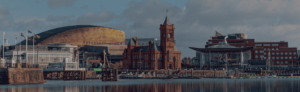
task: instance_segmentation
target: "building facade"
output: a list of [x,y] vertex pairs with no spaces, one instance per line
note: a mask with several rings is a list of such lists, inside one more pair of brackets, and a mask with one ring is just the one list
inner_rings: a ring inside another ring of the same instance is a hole
[[150,69],[152,70],[157,69],[181,69],[181,52],[177,50],[176,45],[175,47],[174,32],[174,24],[171,24],[167,16],[166,17],[164,23],[160,25],[160,44],[158,45],[156,41],[151,41],[153,40],[148,41],[148,47],[144,44],[139,44],[139,42],[138,37],[132,38],[130,38],[127,44],[127,49],[124,50],[123,55],[123,67],[131,69],[145,69],[143,70]]
[[[267,60],[268,63],[269,61],[271,66],[289,67],[294,66],[294,67],[298,65],[297,59],[298,60],[297,52],[297,48],[295,47],[288,47],[288,42],[281,41],[277,42],[255,42],[255,40],[253,39],[248,39],[246,34],[242,33],[237,33],[235,34],[229,34],[228,37],[227,42],[232,46],[234,46],[240,48],[250,47],[254,47],[251,51],[251,59],[254,60]],[[217,32],[216,31],[216,35],[210,38],[206,44],[206,47],[219,44],[222,43],[225,36]],[[200,57],[198,56],[200,52],[196,52],[197,58],[197,60],[200,60]]]

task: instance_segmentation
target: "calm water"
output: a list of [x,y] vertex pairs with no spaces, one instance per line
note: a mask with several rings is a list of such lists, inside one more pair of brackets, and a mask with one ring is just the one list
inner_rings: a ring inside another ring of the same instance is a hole
[[43,84],[19,85],[0,85],[0,92],[300,92],[300,79],[175,79],[171,80],[157,79],[121,79],[116,82],[103,82],[100,80],[71,81],[65,81],[49,80]]

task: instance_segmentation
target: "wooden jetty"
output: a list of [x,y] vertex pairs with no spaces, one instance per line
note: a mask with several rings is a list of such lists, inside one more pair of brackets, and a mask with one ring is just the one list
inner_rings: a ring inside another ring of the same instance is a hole
[[108,68],[104,68],[102,71],[102,81],[118,81],[118,69]]
[[76,67],[76,66],[72,68],[68,67],[67,66],[68,63],[52,63],[47,67],[49,68],[44,68],[43,73],[45,77],[45,79],[49,79],[64,80],[85,80],[87,75],[87,73],[85,69],[86,68],[80,68]]

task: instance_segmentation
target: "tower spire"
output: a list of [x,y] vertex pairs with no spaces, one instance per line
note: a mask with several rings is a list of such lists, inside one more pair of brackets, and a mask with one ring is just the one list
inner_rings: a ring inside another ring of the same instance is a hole
[[166,17],[164,22],[163,25],[167,25],[165,24],[170,25],[171,25],[171,24],[168,18],[167,13],[168,15],[168,9],[166,12]]

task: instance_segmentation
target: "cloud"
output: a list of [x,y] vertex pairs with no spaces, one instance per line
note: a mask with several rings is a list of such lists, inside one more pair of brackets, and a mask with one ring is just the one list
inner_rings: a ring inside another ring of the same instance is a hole
[[145,0],[147,1],[135,2],[130,2],[129,7],[120,15],[121,19],[125,19],[115,24],[107,25],[107,26],[125,31],[126,33],[126,37],[133,36],[144,38],[154,37],[159,38],[159,25],[162,24],[166,15],[167,8],[169,11],[168,15],[171,23],[175,25],[175,35],[176,45],[181,52],[182,50],[182,57],[189,56],[195,56],[195,52],[187,47],[204,47],[209,38],[214,35],[214,31],[217,30],[225,35],[232,33],[247,33],[249,38],[253,38],[257,41],[289,41],[289,46],[296,47],[300,45],[299,37],[300,33],[300,13],[299,7],[300,1],[298,0],[189,0],[182,10],[178,7],[164,2],[160,0]]
[[0,7],[0,29],[2,29],[10,27],[13,21],[12,17],[11,16],[9,11],[1,6]]
[[76,17],[72,15],[70,16],[55,16],[51,15],[47,17],[46,20],[46,21],[53,22],[58,21],[62,21],[71,20],[75,18]]
[[48,4],[49,8],[56,9],[54,8],[67,7],[73,6],[76,0],[48,0]]
[[[145,0],[141,1],[133,1],[129,2],[128,7],[119,15],[114,14],[116,13],[110,11],[94,12],[88,12],[78,17],[70,15],[71,16],[57,16],[51,15],[43,19],[34,18],[27,20],[19,21],[14,24],[14,28],[22,29],[27,28],[33,28],[46,30],[67,25],[82,24],[100,24],[103,26],[114,28],[125,31],[127,38],[131,36],[137,36],[141,38],[148,38],[152,37],[159,38],[159,32],[160,34],[159,26],[163,23],[166,16],[166,10],[169,10],[168,15],[171,23],[175,25],[175,34],[176,46],[182,53],[182,57],[190,56],[189,57],[195,56],[195,51],[188,48],[191,47],[201,47],[203,48],[210,37],[215,35],[214,34],[215,29],[224,35],[232,33],[244,33],[248,34],[248,38],[254,38],[256,42],[267,41],[289,41],[289,46],[300,48],[300,42],[299,38],[300,32],[300,1],[298,0],[189,0],[187,4],[183,8],[158,0]],[[75,0],[54,0],[48,1],[50,8],[68,7],[74,4]],[[0,7],[0,28],[5,22],[2,20],[8,20],[10,15],[6,9]],[[83,9],[88,8],[86,5],[79,8]]]
[[104,11],[103,11],[99,13],[97,13],[89,12],[77,18],[76,23],[79,24],[91,24],[95,23],[106,22],[110,21],[118,16],[115,16],[117,15],[112,12]]
[[81,9],[88,9],[88,7],[89,6],[85,5],[81,7],[79,8]]
[[74,20],[76,20],[75,16],[72,15],[68,16],[57,16],[49,15],[48,17],[44,18],[30,18],[22,20],[19,20],[14,23],[13,29],[16,30],[24,30],[28,29],[35,30],[41,30],[40,32],[55,28],[65,26],[74,25],[76,21]]

